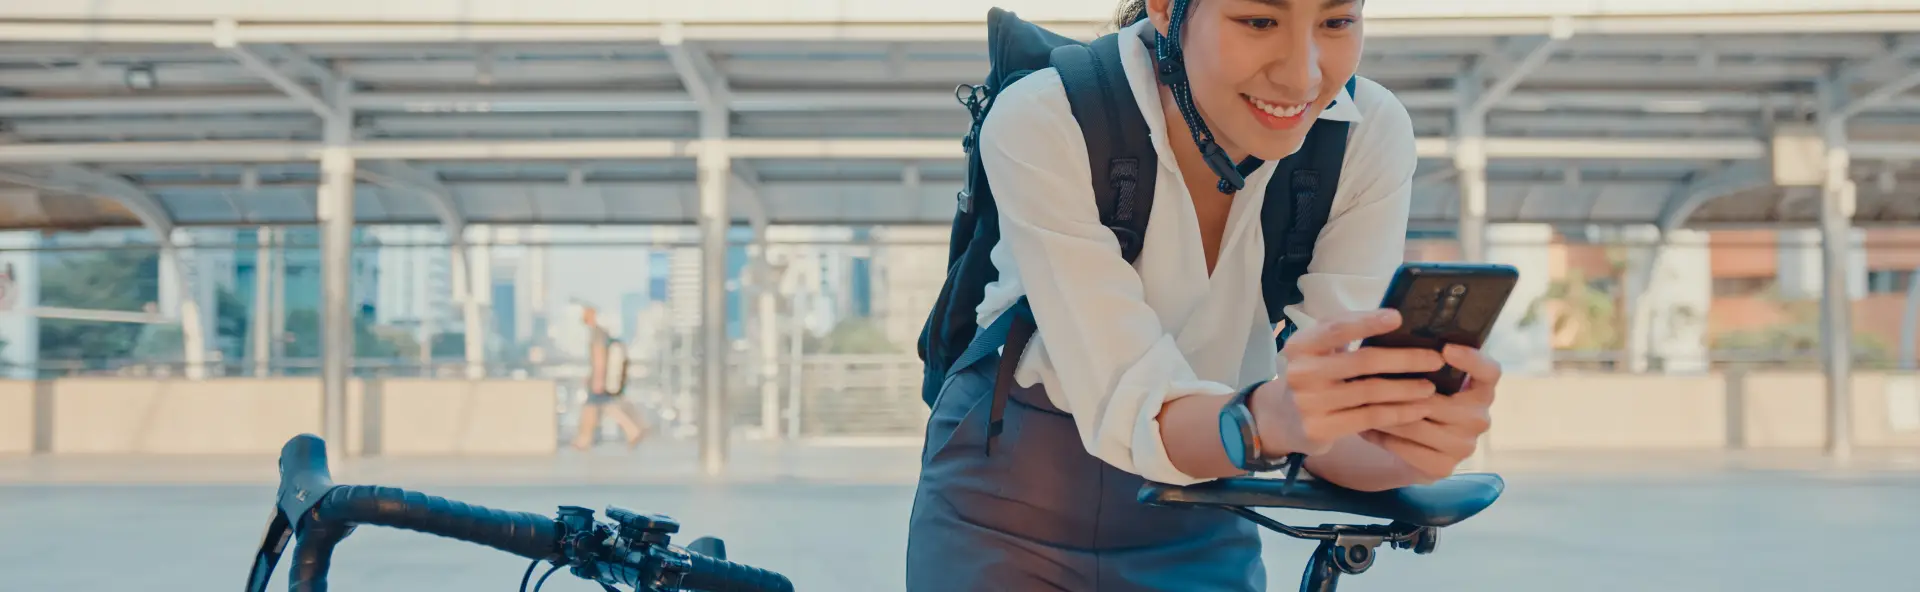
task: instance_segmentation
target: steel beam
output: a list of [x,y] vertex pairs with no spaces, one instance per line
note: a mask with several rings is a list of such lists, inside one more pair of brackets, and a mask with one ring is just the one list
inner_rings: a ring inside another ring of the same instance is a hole
[[[1784,92],[1762,93],[1686,90],[1626,90],[1537,91],[1515,90],[1493,107],[1494,111],[1536,112],[1562,110],[1589,110],[1612,113],[1628,110],[1650,113],[1691,114],[1699,113],[1758,112],[1765,109],[1788,110],[1800,108],[1812,101],[1805,93]],[[1406,90],[1394,94],[1410,110],[1451,110],[1458,100],[1455,90]],[[1886,107],[1906,111],[1920,110],[1920,99],[1900,98],[1888,102]]]
[[249,49],[238,44],[234,36],[237,25],[232,19],[222,19],[216,22],[216,34],[214,45],[273,86],[323,119],[335,117],[338,109],[283,72],[275,68]]
[[[678,23],[669,23],[663,30],[661,42],[684,88],[698,108],[700,114],[703,139],[714,137],[709,132],[729,127],[732,112],[736,110],[736,97],[725,75],[713,62],[709,53],[697,45],[684,40],[682,26]],[[757,188],[757,180],[752,171],[730,165],[729,188],[744,190],[738,192],[747,198],[745,203],[749,219],[763,226],[767,217],[767,207]],[[724,121],[718,124],[710,121],[717,118]],[[731,132],[719,134],[724,138]],[[842,102],[837,107],[845,108]]]
[[162,243],[171,242],[171,234],[177,225],[170,211],[154,196],[122,177],[101,172],[95,169],[75,164],[53,164],[46,167],[48,186],[78,193],[86,193],[108,197],[120,203],[136,216]]
[[177,225],[172,215],[157,198],[122,177],[108,174],[83,166],[68,164],[55,164],[47,167],[49,186],[77,193],[88,193],[108,197],[120,203],[140,219],[143,225],[154,234],[160,247],[160,257],[173,269],[180,297],[179,321],[181,325],[186,376],[191,379],[204,378],[206,371],[206,328],[185,261],[176,245],[174,234]]
[[1876,56],[1862,62],[1846,66],[1838,78],[1843,81],[1850,81],[1862,75],[1895,68],[1904,73],[1906,62],[1920,54],[1920,37],[1909,36],[1886,41],[1883,51]]
[[1908,37],[1890,41],[1885,52],[1878,56],[1862,62],[1844,66],[1833,76],[1834,82],[1843,86],[1850,85],[1869,74],[1886,70],[1893,70],[1897,76],[1867,94],[1839,107],[1838,112],[1842,121],[1849,121],[1855,116],[1865,111],[1887,106],[1903,93],[1920,83],[1909,63],[1916,56],[1920,56],[1920,37]]
[[[296,20],[289,15],[241,27],[236,36],[247,43],[478,43],[538,41],[617,42],[658,35],[663,25],[641,13],[611,19],[604,10],[589,14],[575,10],[565,17],[546,15],[536,21],[496,10],[479,17],[470,11],[444,13],[445,17],[368,23],[366,19]],[[1564,15],[1582,35],[1662,35],[1856,33],[1920,30],[1920,10],[1814,10],[1726,13],[1676,13],[1655,15],[1605,12],[1593,8]],[[753,22],[730,18],[686,23],[683,34],[695,40],[865,41],[929,40],[983,42],[986,32],[974,20],[936,17],[908,23],[897,19],[800,21],[769,18]],[[151,11],[130,12],[74,9],[71,19],[0,22],[0,37],[11,40],[104,43],[203,43],[213,35],[206,21],[155,20]],[[1543,9],[1527,14],[1394,14],[1369,17],[1368,37],[1472,37],[1549,34],[1558,17]],[[1050,28],[1088,39],[1103,25],[1104,13],[1077,17],[1060,16],[1045,22]]]
[[448,230],[466,226],[467,218],[454,201],[452,190],[444,185],[437,176],[403,161],[364,162],[356,171],[360,177],[382,187],[411,191],[423,198]]
[[[383,140],[358,142],[347,146],[358,160],[578,160],[605,159],[695,159],[705,144],[720,145],[734,159],[842,159],[939,161],[965,157],[957,141],[945,139],[827,139],[733,138],[716,141],[689,139],[653,140]],[[207,141],[195,142],[61,143],[0,145],[0,164],[85,162],[96,163],[220,163],[311,162],[319,160],[322,144],[303,142]],[[1487,137],[1483,143],[1489,159],[1672,160],[1756,160],[1767,156],[1767,142],[1757,138],[1557,138]],[[1872,141],[1856,143],[1856,160],[1912,160],[1920,156],[1920,142]],[[1457,146],[1452,138],[1426,137],[1416,139],[1416,151],[1421,158],[1450,158]]]
[[138,312],[41,306],[33,308],[30,314],[35,317],[45,319],[57,319],[99,322],[145,324],[170,324],[176,320],[161,314]]
[[[365,113],[684,113],[700,111],[701,102],[683,92],[620,91],[501,91],[493,92],[371,92],[358,94],[347,107]],[[1627,110],[1659,114],[1753,113],[1766,109],[1791,110],[1807,104],[1809,97],[1799,93],[1737,93],[1718,91],[1645,90],[1509,91],[1484,107],[1491,112],[1592,111],[1609,114]],[[314,112],[313,103],[285,95],[158,96],[43,98],[0,98],[0,117],[67,117],[90,116],[284,114]],[[957,108],[951,97],[939,92],[903,91],[864,91],[857,93],[794,90],[790,91],[731,91],[730,110],[742,113],[791,113],[891,111],[904,112],[948,112]],[[1405,90],[1395,96],[1412,111],[1448,109],[1458,100],[1452,90]],[[1879,109],[1906,112],[1920,111],[1920,98],[1899,96],[1895,93],[1879,105]]]
[[[362,112],[473,113],[657,113],[696,112],[702,107],[699,99],[683,92],[617,91],[498,91],[490,92],[370,92],[357,94],[346,107]],[[305,100],[275,95],[222,95],[199,97],[32,98],[0,98],[0,117],[44,117],[258,113],[262,114],[311,112],[315,105]],[[762,113],[834,111],[855,112],[876,110],[927,111],[958,109],[951,96],[938,92],[898,91],[865,91],[855,94],[830,91],[759,91],[733,93],[729,104],[734,111]]]
[[1553,29],[1549,36],[1535,45],[1520,62],[1502,74],[1494,84],[1474,97],[1472,105],[1468,110],[1475,115],[1483,117],[1496,104],[1503,100],[1528,76],[1545,63],[1562,44],[1573,35],[1571,19],[1557,18],[1553,22]]
[[1839,120],[1844,121],[1869,109],[1878,108],[1894,98],[1920,85],[1920,70],[1915,70],[1884,84],[1840,108],[1836,116]]
[[1725,166],[1711,173],[1697,175],[1675,192],[1658,218],[1657,225],[1662,236],[1685,225],[1688,218],[1703,205],[1718,198],[1752,189],[1769,186],[1773,183],[1763,162],[1756,161],[1744,161]]
[[663,29],[660,42],[688,94],[703,114],[716,110],[724,111],[732,101],[732,92],[724,76],[714,65],[705,50],[689,43],[685,39],[682,25],[676,22],[667,24]]

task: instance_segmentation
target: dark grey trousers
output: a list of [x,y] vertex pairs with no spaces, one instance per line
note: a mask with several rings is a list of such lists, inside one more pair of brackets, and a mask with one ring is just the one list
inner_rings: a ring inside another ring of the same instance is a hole
[[907,556],[908,592],[960,592],[1054,590],[1101,592],[1169,591],[1228,592],[1266,590],[1257,526],[1227,512],[1210,509],[1180,509],[1149,506],[1135,501],[1144,479],[1117,469],[1085,452],[1072,418],[1051,405],[1042,389],[1016,389],[1004,412],[1004,430],[988,456],[985,445],[997,356],[990,356],[973,366],[956,370],[943,384],[927,428],[922,469],[910,522]]

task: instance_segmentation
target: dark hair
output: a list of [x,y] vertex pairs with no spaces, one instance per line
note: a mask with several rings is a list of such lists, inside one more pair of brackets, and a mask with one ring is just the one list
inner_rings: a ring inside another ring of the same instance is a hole
[[1110,30],[1116,31],[1132,25],[1147,17],[1147,11],[1146,0],[1121,0],[1108,26]]

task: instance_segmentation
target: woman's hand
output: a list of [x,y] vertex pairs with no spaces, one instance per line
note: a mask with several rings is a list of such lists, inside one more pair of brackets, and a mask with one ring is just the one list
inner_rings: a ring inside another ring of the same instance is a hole
[[1421,420],[1379,428],[1361,434],[1363,438],[1394,455],[1407,465],[1419,483],[1430,483],[1450,476],[1458,465],[1474,453],[1480,436],[1489,430],[1491,422],[1490,410],[1501,375],[1501,366],[1478,349],[1450,344],[1444,351],[1444,362],[1468,374],[1469,378],[1465,390],[1450,397],[1439,397],[1429,414]]
[[1341,438],[1389,427],[1417,424],[1432,415],[1447,398],[1437,395],[1433,383],[1424,379],[1361,378],[1373,375],[1434,372],[1444,366],[1441,354],[1430,350],[1391,348],[1351,348],[1355,342],[1399,328],[1402,318],[1396,310],[1384,309],[1338,315],[1292,336],[1283,352],[1286,375],[1259,388],[1250,403],[1260,433],[1265,457],[1276,458],[1295,452],[1313,455],[1325,453]]

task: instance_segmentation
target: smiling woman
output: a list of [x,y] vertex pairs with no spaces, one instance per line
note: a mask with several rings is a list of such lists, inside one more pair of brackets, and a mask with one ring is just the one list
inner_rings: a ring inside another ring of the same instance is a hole
[[[1349,0],[1138,0],[1121,5],[1113,33],[1091,44],[1092,67],[1051,54],[1068,72],[1011,61],[1050,54],[1046,32],[995,29],[994,76],[971,96],[978,131],[970,145],[991,192],[963,193],[961,222],[972,224],[974,198],[1000,239],[982,248],[967,238],[957,277],[966,282],[975,250],[990,250],[991,279],[976,293],[948,292],[962,310],[934,314],[966,330],[941,332],[927,341],[931,414],[909,537],[907,587],[914,592],[1001,590],[1143,591],[1148,590],[1265,591],[1257,528],[1234,515],[1153,507],[1135,501],[1145,482],[1184,485],[1288,467],[1351,489],[1374,491],[1439,480],[1471,453],[1491,402],[1499,371],[1476,351],[1349,349],[1346,345],[1398,327],[1396,314],[1375,309],[1402,257],[1416,156],[1411,118],[1391,92],[1355,75],[1363,47],[1362,2]],[[1474,374],[1472,392],[1439,398],[1428,381],[1359,378],[1435,370],[1447,363]],[[1108,217],[1131,198],[1141,204],[1147,224]],[[950,359],[938,350],[955,338],[968,354]]]

